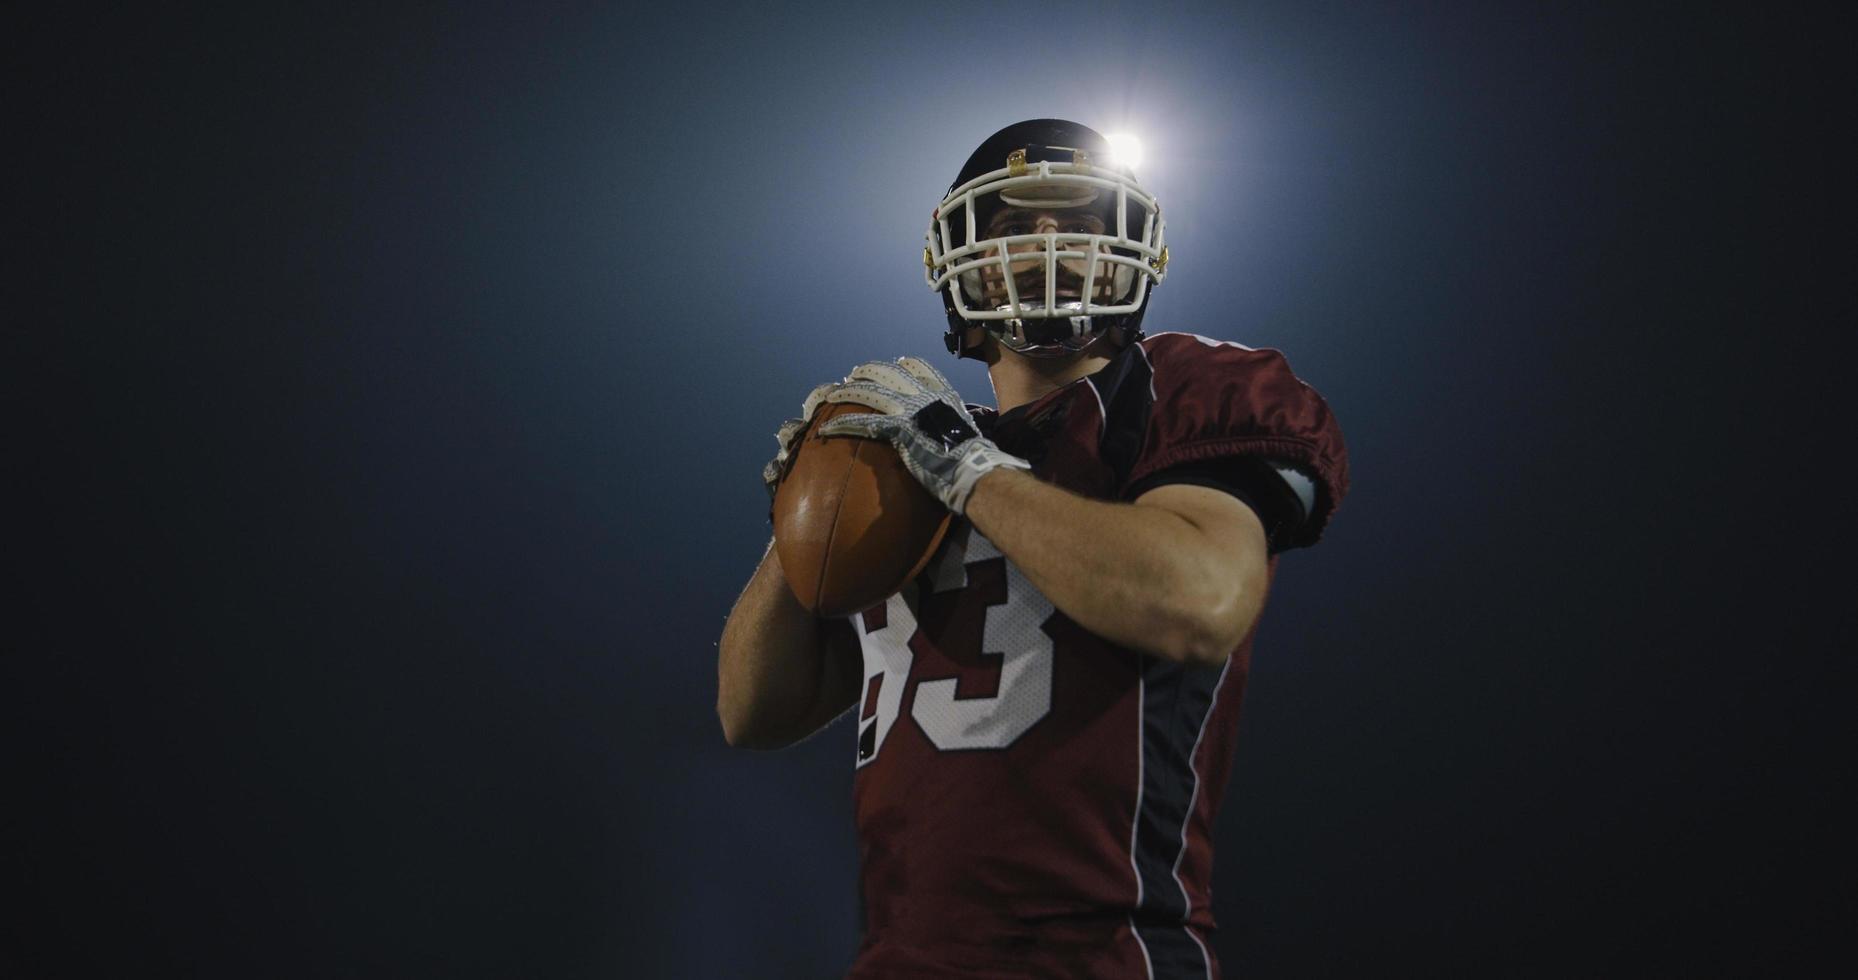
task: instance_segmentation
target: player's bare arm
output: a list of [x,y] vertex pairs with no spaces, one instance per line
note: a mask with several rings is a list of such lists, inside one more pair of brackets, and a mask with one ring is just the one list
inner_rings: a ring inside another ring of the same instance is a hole
[[1130,504],[1088,499],[1022,472],[996,471],[978,481],[966,508],[970,520],[1014,562],[1053,604],[1087,630],[1114,642],[1168,660],[1197,665],[1218,665],[1240,644],[1262,610],[1267,582],[1267,541],[1256,512],[1232,496],[1202,486],[1168,485],[1152,489]]
[[[857,641],[844,623],[825,620],[799,602],[785,574],[776,545],[772,540],[750,581],[732,609],[718,645],[719,684],[717,710],[726,740],[733,746],[763,749],[784,748],[821,728],[845,710],[856,697],[862,673]],[[763,467],[762,477],[771,502],[791,467],[809,420],[837,383],[817,385],[803,400],[800,416],[786,420],[775,434],[779,452]]]
[[719,645],[719,688],[717,709],[727,741],[733,746],[759,749],[784,748],[821,728],[853,704],[863,675],[857,643],[840,625],[823,623],[798,603],[781,570],[776,549],[771,545],[728,617]]

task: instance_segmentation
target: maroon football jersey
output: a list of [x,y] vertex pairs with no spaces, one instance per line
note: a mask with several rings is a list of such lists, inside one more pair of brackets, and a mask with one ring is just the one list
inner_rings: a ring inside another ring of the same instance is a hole
[[[866,932],[852,977],[1218,977],[1210,948],[1212,829],[1228,771],[1252,641],[1249,634],[1222,667],[1189,667],[1141,654],[1088,633],[1051,604],[971,523],[958,519],[932,561],[903,593],[850,618],[866,663],[854,789]],[[1119,501],[1136,484],[1177,464],[1223,456],[1258,456],[1295,466],[1315,484],[1314,506],[1289,539],[1294,546],[1314,543],[1347,488],[1346,455],[1340,432],[1321,397],[1293,376],[1281,354],[1182,333],[1162,333],[1128,347],[1102,369],[1001,416],[976,406],[976,419],[1003,448],[1032,461],[1035,476],[1089,497]]]

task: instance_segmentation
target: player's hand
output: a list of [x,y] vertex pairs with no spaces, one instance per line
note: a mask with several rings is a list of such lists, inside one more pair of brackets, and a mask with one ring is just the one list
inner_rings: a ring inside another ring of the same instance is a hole
[[780,483],[791,468],[795,452],[817,407],[824,402],[827,395],[843,384],[835,382],[818,385],[811,391],[803,402],[801,417],[788,419],[782,423],[775,436],[780,450],[764,467],[762,476],[770,498],[770,517],[772,521],[772,502]]
[[857,413],[838,416],[819,427],[820,437],[853,436],[884,440],[894,445],[907,469],[952,512],[961,515],[978,478],[1000,467],[1030,470],[1030,463],[999,448],[993,441],[981,435],[973,417],[954,388],[940,372],[919,358],[902,357],[893,362],[873,361],[857,366],[841,385],[829,386],[822,399],[829,403],[852,402],[870,407],[880,414]]

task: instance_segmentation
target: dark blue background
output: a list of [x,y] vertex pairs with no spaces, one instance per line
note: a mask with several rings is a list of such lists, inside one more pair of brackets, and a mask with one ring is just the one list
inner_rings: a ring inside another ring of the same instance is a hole
[[714,716],[715,638],[769,535],[758,471],[807,388],[871,357],[930,356],[973,401],[993,401],[984,373],[941,352],[939,303],[921,284],[920,239],[931,208],[973,145],[1008,121],[1058,115],[1145,138],[1143,179],[1167,207],[1173,262],[1148,324],[1278,348],[1328,397],[1348,433],[1356,487],[1320,548],[1286,556],[1263,627],[1217,850],[1218,949],[1231,975],[1618,975],[1649,963],[1670,976],[1798,969],[1813,952],[1852,953],[1849,600],[1842,344],[1854,321],[1847,168],[1829,148],[1850,121],[1849,22],[1803,15],[1700,16],[1693,5],[1565,12],[1532,5],[689,5],[635,9],[519,4],[378,11],[69,12],[19,23],[11,208],[7,407],[20,432],[7,481],[21,489],[4,682],[21,791],[6,818],[9,889],[26,905],[0,961],[20,976],[827,976],[843,972],[858,940],[847,724],[777,755],[727,749]]

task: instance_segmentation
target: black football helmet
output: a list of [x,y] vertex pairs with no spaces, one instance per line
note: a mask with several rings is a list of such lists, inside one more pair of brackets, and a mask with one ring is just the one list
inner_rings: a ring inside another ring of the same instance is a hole
[[933,213],[924,248],[925,281],[942,296],[948,321],[947,347],[959,357],[978,357],[978,346],[962,346],[967,327],[982,326],[1004,346],[1030,357],[1060,357],[1081,350],[1106,331],[1115,331],[1120,345],[1142,338],[1141,323],[1150,287],[1163,281],[1168,257],[1160,209],[1101,134],[1086,126],[1065,120],[1037,119],[1016,123],[994,133],[974,151]]

